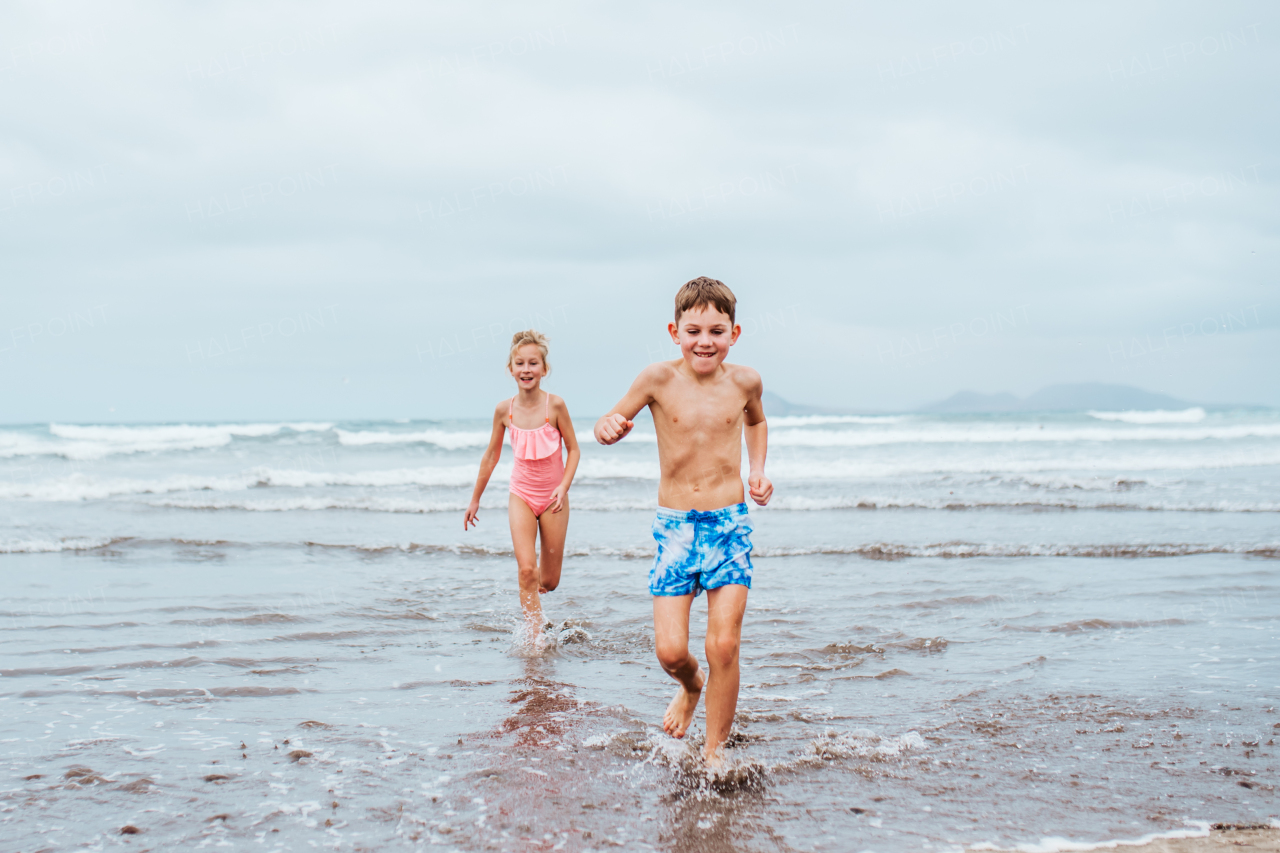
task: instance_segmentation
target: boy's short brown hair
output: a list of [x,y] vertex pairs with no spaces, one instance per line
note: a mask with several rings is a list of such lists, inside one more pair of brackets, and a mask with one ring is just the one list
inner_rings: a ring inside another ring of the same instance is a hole
[[684,312],[703,306],[713,307],[728,316],[732,325],[735,317],[736,298],[728,286],[718,280],[703,276],[689,281],[680,288],[675,297],[675,322],[679,323],[681,317]]

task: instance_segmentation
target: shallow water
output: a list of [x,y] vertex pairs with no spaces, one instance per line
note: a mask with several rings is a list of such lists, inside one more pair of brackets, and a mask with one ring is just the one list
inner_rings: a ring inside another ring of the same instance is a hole
[[[1056,835],[1091,842],[1185,827],[1185,820],[1256,822],[1277,816],[1279,565],[1273,438],[1113,440],[1095,454],[1128,440],[1147,455],[1241,451],[1231,442],[1251,442],[1259,464],[1211,469],[1082,469],[1063,465],[1089,448],[1059,446],[1059,469],[1036,474],[1050,486],[1010,485],[1031,459],[1012,440],[994,445],[988,473],[778,479],[779,497],[814,505],[756,512],[756,574],[744,631],[742,696],[727,775],[710,780],[690,761],[703,727],[699,719],[687,744],[663,736],[658,723],[674,688],[653,659],[647,579],[650,511],[625,507],[653,490],[651,478],[587,478],[577,487],[563,584],[546,599],[550,648],[538,655],[514,642],[518,608],[504,512],[484,510],[480,530],[462,534],[460,511],[247,508],[253,502],[457,501],[444,486],[376,485],[370,472],[411,470],[438,479],[477,451],[410,444],[338,446],[309,469],[309,483],[201,487],[260,469],[282,441],[328,440],[320,430],[229,439],[212,447],[119,450],[78,461],[54,454],[12,457],[6,486],[5,600],[0,618],[0,832],[10,850],[218,845],[268,849],[443,849],[946,850],[987,842],[1006,846]],[[593,446],[593,464],[651,465],[651,444],[613,457]],[[120,482],[191,481],[186,489],[121,491]],[[793,426],[792,430],[885,429],[883,424]],[[169,505],[217,499],[241,504],[220,510]],[[385,425],[353,432],[426,431],[421,425]],[[705,629],[705,604],[697,603],[693,633]],[[955,444],[932,449],[937,470]],[[332,484],[355,470],[361,485]]]

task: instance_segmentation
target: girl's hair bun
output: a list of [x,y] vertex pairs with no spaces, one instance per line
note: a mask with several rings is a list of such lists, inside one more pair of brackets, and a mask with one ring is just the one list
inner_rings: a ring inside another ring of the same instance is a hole
[[508,360],[508,369],[512,367],[515,354],[521,346],[528,344],[535,344],[539,349],[543,361],[545,373],[550,374],[550,367],[548,357],[548,339],[544,334],[532,329],[514,333]]

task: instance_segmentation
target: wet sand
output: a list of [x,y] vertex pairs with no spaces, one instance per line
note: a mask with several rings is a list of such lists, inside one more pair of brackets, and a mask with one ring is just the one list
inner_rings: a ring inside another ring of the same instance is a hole
[[[1023,845],[1010,849],[1009,853],[1042,853],[1091,850],[1130,849],[1144,853],[1207,853],[1211,851],[1280,851],[1280,828],[1252,825],[1214,824],[1208,835],[1183,838],[1158,838],[1145,843],[1125,841],[1089,846],[1066,843],[1059,845],[1051,841],[1035,845]],[[992,847],[978,846],[970,850],[996,851]]]
[[[653,660],[650,604],[643,594],[611,595],[644,575],[644,557],[571,557],[564,585],[546,604],[557,625],[550,648],[538,654],[515,643],[518,609],[507,555],[151,540],[83,554],[29,554],[9,561],[14,612],[0,627],[0,834],[20,852],[131,839],[157,850],[217,843],[268,849],[413,849],[428,843],[458,850],[601,850],[959,853],[964,850],[1077,850],[1220,822],[1264,823],[1275,818],[1274,625],[1272,564],[1223,554],[1154,561],[1024,559],[900,560],[883,572],[880,563],[819,555],[760,559],[743,656],[743,686],[727,778],[709,780],[695,768],[705,728],[701,712],[685,742],[666,737],[658,726],[675,687]],[[1154,590],[1195,591],[1203,585],[1251,591],[1210,612],[1184,608],[1160,617]],[[706,607],[697,606],[691,646],[700,649]],[[1104,586],[1121,599],[1112,613],[1095,592]],[[109,573],[109,583],[86,595],[94,573]]]

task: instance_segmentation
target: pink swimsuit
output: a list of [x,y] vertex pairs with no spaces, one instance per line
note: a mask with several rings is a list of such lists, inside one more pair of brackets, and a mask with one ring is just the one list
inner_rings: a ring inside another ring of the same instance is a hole
[[508,423],[511,433],[511,443],[514,454],[514,465],[510,479],[510,492],[524,501],[535,516],[539,516],[550,506],[552,494],[562,481],[564,468],[561,450],[562,434],[549,422],[549,393],[547,402],[546,423],[537,429],[523,429],[516,427],[512,421],[514,396],[509,407]]

